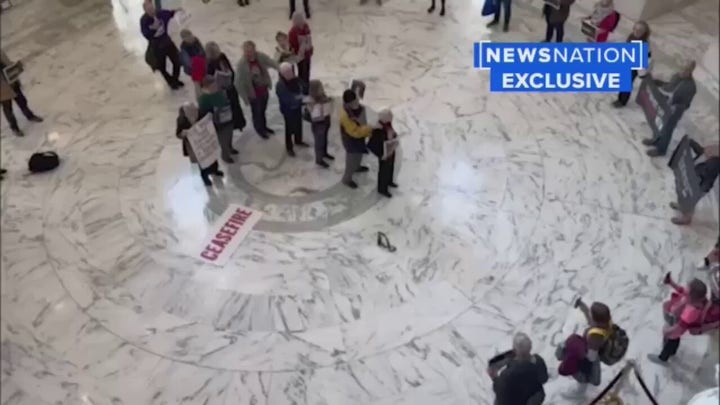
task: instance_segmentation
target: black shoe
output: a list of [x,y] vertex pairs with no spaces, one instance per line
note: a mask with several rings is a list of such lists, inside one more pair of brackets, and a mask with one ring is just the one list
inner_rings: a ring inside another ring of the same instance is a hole
[[181,88],[185,86],[185,85],[182,81],[178,80],[175,83],[175,85],[179,88]]
[[439,14],[440,16],[444,16],[445,14],[445,10],[446,9],[442,8]]
[[206,187],[212,186],[212,181],[208,178],[202,178],[203,182]]
[[231,154],[235,155],[239,154],[239,151],[233,148],[232,150],[231,148]]
[[654,145],[656,143],[656,139],[654,138],[646,138],[641,141],[643,145],[650,146]]
[[356,173],[364,173],[369,171],[369,168],[366,166],[361,166],[357,169]]
[[170,84],[169,83],[169,87],[172,89],[170,90],[176,90],[180,89],[180,86],[178,84],[174,83]]
[[6,169],[0,169],[0,175],[4,175],[8,172],[7,171]]
[[296,155],[294,151],[295,150],[287,150],[286,152],[288,156],[293,157],[297,156]]
[[235,163],[234,159],[230,158],[223,158],[222,160],[226,163],[231,163],[229,164]]
[[612,104],[613,107],[617,108],[621,108],[625,106],[625,104],[618,100],[615,100]]
[[32,122],[39,123],[44,121],[43,118],[33,114],[32,116],[27,119]]
[[310,146],[310,145],[306,143],[301,141],[302,142],[299,142],[295,143],[296,146],[305,148]]
[[550,41],[549,39],[545,39],[539,42],[543,43],[549,43]]
[[646,151],[647,156],[652,157],[659,157],[664,156],[664,153],[660,153],[660,151],[655,148],[652,148]]
[[378,191],[379,194],[387,198],[392,198],[392,195],[387,191]]
[[269,128],[265,128],[265,132],[268,134],[273,135],[275,134],[275,131],[273,129]]
[[270,138],[269,137],[267,134],[263,133],[258,133],[258,136],[262,137],[261,138],[266,140]]
[[435,9],[435,6],[434,5],[430,7],[427,11],[429,13],[433,13]]
[[329,164],[321,160],[322,161],[317,161],[316,164],[321,167],[325,168],[329,168],[330,167]]
[[324,156],[324,158],[331,160],[335,160],[334,156],[331,155],[326,153]]
[[485,26],[488,27],[492,27],[500,23],[499,22],[499,21],[494,20],[490,22]]
[[24,136],[24,132],[18,128],[11,128],[12,131],[15,135],[19,137],[23,137]]
[[310,12],[306,11],[306,19],[311,19],[311,15]]
[[389,187],[396,188],[400,187],[394,182],[390,182],[392,183],[389,183]]
[[346,183],[344,182],[342,183],[352,189],[356,189],[358,188],[358,184],[352,180]]
[[218,177],[224,177],[224,172],[223,172],[219,170],[211,174]]
[[504,24],[503,28],[503,32],[508,32],[509,30],[509,26],[508,24]]

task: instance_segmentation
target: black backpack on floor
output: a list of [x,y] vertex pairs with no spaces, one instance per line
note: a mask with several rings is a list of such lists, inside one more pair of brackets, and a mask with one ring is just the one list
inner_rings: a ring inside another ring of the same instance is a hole
[[28,162],[28,168],[31,173],[39,173],[49,171],[55,169],[59,164],[59,156],[54,152],[49,151],[45,152],[34,153],[31,157]]

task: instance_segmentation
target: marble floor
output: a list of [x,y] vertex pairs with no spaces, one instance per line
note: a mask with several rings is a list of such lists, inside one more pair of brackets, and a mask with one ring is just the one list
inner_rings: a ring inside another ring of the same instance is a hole
[[[639,142],[649,131],[637,105],[618,112],[610,107],[611,95],[488,94],[488,76],[471,68],[471,42],[484,39],[534,42],[545,32],[537,1],[517,1],[509,34],[489,32],[480,13],[482,0],[450,3],[446,18],[425,14],[426,1],[387,0],[383,6],[358,6],[354,0],[312,0],[315,55],[312,74],[338,95],[351,77],[368,82],[367,105],[374,110],[391,107],[402,139],[397,175],[400,188],[391,200],[379,199],[374,191],[375,161],[354,192],[340,185],[341,159],[329,171],[316,170],[309,150],[287,159],[279,136],[264,142],[249,129],[234,139],[241,154],[223,184],[207,190],[183,154],[173,131],[177,108],[192,92],[173,93],[143,63],[145,42],[138,32],[140,0],[14,0],[15,7],[2,13],[2,46],[12,58],[25,60],[24,85],[33,108],[47,119],[41,124],[20,123],[27,136],[15,138],[2,120],[1,158],[9,173],[2,183],[2,396],[2,405],[97,404],[437,405],[493,404],[491,382],[484,372],[488,358],[510,346],[513,332],[526,331],[551,368],[547,404],[587,404],[600,389],[579,392],[574,381],[558,377],[553,347],[582,323],[570,304],[577,295],[609,303],[615,319],[633,338],[627,357],[638,361],[645,379],[662,404],[680,404],[714,379],[700,364],[708,359],[708,337],[684,338],[677,362],[665,369],[643,360],[660,347],[662,277],[668,270],[686,281],[717,236],[717,195],[704,200],[690,228],[670,224],[673,179],[663,160],[648,160]],[[286,1],[260,0],[241,10],[230,0],[213,0],[208,4],[186,0],[191,27],[203,41],[215,40],[234,61],[245,39],[254,39],[261,50],[272,52],[275,31],[288,29]],[[704,0],[654,22],[657,72],[664,75],[678,66],[679,57],[700,57],[717,37],[717,1]],[[265,216],[223,269],[188,258],[187,250],[205,236],[209,223],[230,204],[242,204],[262,211]],[[717,71],[698,69],[700,92],[680,129],[706,142],[718,133]],[[52,174],[27,177],[25,165],[30,152],[53,148],[64,160]],[[622,390],[626,404],[649,404],[635,382]],[[393,255],[374,246],[377,231],[385,232],[398,250]],[[574,9],[567,36],[580,40],[576,15],[584,14],[584,0]],[[282,128],[274,97],[269,108],[272,126]],[[621,365],[604,368],[604,383],[613,378]],[[337,134],[329,149],[343,158]]]

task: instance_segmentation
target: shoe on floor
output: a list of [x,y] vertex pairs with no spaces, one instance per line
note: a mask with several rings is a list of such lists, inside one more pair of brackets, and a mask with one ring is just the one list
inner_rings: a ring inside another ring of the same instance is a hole
[[297,156],[296,155],[296,152],[295,154],[294,150],[287,150],[286,152],[288,156],[293,157]]
[[18,128],[13,128],[15,129],[11,129],[14,134],[19,137],[23,137],[24,136],[24,132]]
[[682,226],[685,225],[689,225],[691,222],[691,218],[687,217],[679,216],[671,218],[671,221],[673,224]]
[[368,170],[370,169],[366,166],[361,166],[357,169],[356,173],[362,173],[370,171]]
[[435,9],[435,8],[436,7],[432,6],[426,11],[429,13],[433,13]]
[[263,133],[258,133],[258,136],[262,137],[261,138],[266,140],[270,138],[269,137],[267,134]]
[[43,118],[36,115],[34,115],[28,118],[28,120],[32,122],[39,123],[44,121]]
[[646,151],[647,156],[652,157],[659,157],[664,155],[665,154],[661,154],[657,149],[653,148]]
[[224,177],[224,172],[217,170],[219,171],[214,172],[212,175],[219,177]]
[[239,154],[239,151],[233,148],[232,150],[231,148],[231,154],[235,155]]
[[663,365],[661,366],[666,366],[668,365],[667,361],[664,361],[660,359],[658,355],[652,354],[648,354],[647,357],[648,360],[656,364]]
[[207,179],[203,178],[203,182],[206,187],[208,187],[212,186],[212,181],[209,179]]
[[445,10],[444,8],[442,9],[441,10],[439,14],[440,16],[444,16],[445,14]]
[[507,24],[503,26],[503,32],[508,32],[509,30],[509,24],[508,26]]
[[389,183],[389,187],[396,188],[400,187],[394,182],[390,182],[392,183]]
[[350,182],[343,182],[343,184],[352,189],[356,189],[358,188],[358,184],[357,183],[353,181],[348,181]]
[[269,128],[265,128],[265,132],[268,134],[273,135],[275,134],[275,131],[273,129]]
[[489,28],[499,24],[499,21],[494,21],[494,20],[485,25]]
[[641,141],[643,145],[647,146],[651,146],[655,144],[655,139],[653,138],[646,138]]
[[330,160],[335,160],[334,156],[333,156],[329,154],[325,154],[324,158]]
[[392,198],[392,195],[387,191],[378,191],[379,194],[387,198]]
[[613,107],[617,108],[621,108],[625,106],[623,103],[618,100],[615,100],[612,104]]
[[328,168],[330,167],[329,164],[323,161],[320,161],[316,162],[317,165],[324,168]]
[[310,146],[310,145],[306,143],[301,141],[302,142],[295,143],[295,145],[301,147],[305,148]]
[[235,163],[234,159],[230,158],[223,158],[222,160],[226,163],[233,164],[231,163]]
[[678,203],[673,201],[669,203],[670,208],[674,210],[679,210],[679,208],[680,208]]

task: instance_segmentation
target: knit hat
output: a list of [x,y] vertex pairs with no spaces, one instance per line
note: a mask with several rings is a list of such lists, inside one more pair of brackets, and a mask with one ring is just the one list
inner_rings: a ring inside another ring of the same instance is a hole
[[581,361],[585,358],[587,349],[586,340],[581,336],[573,333],[565,342],[563,349],[563,357],[558,370],[559,374],[563,376],[570,376],[576,374],[580,369]]
[[343,96],[343,103],[347,104],[352,102],[356,100],[357,96],[354,91],[353,91],[349,89],[344,91]]

